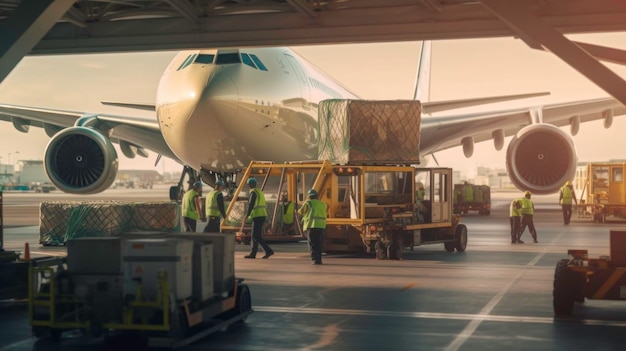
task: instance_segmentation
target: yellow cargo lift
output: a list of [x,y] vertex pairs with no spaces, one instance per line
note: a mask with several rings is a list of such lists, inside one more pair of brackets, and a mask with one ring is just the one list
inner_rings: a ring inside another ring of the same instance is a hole
[[574,184],[576,192],[579,196],[578,213],[579,217],[584,217],[589,216],[595,222],[605,222],[608,216],[612,216],[616,218],[626,218],[626,189],[624,181],[624,174],[626,170],[626,162],[606,162],[604,163],[590,163],[578,167]]
[[[319,199],[327,204],[328,213],[326,234],[324,240],[324,251],[328,253],[337,252],[374,252],[376,247],[384,246],[389,253],[389,258],[397,258],[399,250],[425,244],[443,243],[447,251],[464,251],[467,244],[467,229],[460,221],[460,216],[452,214],[452,170],[448,168],[417,168],[410,166],[380,165],[335,165],[326,160],[276,164],[269,162],[252,161],[241,179],[254,177],[265,195],[268,208],[268,217],[264,230],[264,239],[277,241],[305,239],[297,215],[292,228],[281,223],[282,195],[286,194],[287,200],[295,203],[294,212],[305,199],[308,189],[315,189],[319,194]],[[227,209],[226,220],[222,226],[222,233],[235,233],[239,243],[249,243],[251,226],[246,220],[247,194],[243,194],[247,183],[242,180]]]

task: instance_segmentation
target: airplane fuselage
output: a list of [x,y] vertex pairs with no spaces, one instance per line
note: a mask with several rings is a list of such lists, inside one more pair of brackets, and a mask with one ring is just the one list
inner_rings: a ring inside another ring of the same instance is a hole
[[202,169],[220,173],[234,172],[243,168],[252,160],[261,160],[279,162],[316,158],[318,133],[317,118],[317,106],[319,101],[332,98],[357,98],[354,94],[344,88],[288,49],[284,48],[258,48],[254,49],[230,49],[187,51],[179,53],[168,66],[162,77],[157,91],[156,108],[158,121],[164,138],[170,148],[181,161],[195,169]]

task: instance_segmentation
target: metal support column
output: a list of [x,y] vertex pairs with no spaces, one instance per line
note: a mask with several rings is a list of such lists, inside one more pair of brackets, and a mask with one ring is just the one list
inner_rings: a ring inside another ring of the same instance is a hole
[[36,1],[23,1],[19,4],[14,13],[0,24],[0,33],[2,33],[2,40],[0,40],[0,82],[5,78],[20,61],[22,57],[29,53],[48,32],[74,4],[77,0],[38,0]]

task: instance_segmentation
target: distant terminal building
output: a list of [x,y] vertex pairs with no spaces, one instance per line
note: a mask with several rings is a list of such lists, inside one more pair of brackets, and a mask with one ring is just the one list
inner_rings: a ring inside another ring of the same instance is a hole
[[1,164],[0,162],[0,184],[6,184],[13,183],[14,179],[14,173],[15,169],[13,165],[7,164]]
[[43,160],[21,160],[17,162],[21,165],[21,170],[17,174],[17,183],[22,184],[26,184],[43,183],[50,182],[45,172],[43,164]]

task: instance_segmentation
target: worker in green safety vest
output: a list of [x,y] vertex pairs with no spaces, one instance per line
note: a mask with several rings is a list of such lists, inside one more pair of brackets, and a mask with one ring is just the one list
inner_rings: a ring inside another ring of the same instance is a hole
[[248,203],[247,217],[252,220],[252,247],[250,253],[243,258],[253,259],[255,258],[260,244],[266,254],[261,258],[266,259],[274,254],[274,252],[264,240],[262,236],[263,226],[267,216],[267,208],[264,194],[261,190],[257,188],[257,183],[256,179],[251,177],[247,181],[250,191]]
[[560,190],[559,201],[562,207],[563,221],[565,225],[569,225],[572,213],[572,202],[577,203],[577,199],[572,185],[568,180]]
[[225,218],[225,209],[223,193],[224,183],[222,180],[217,180],[215,184],[214,190],[209,193],[206,198],[205,208],[207,220],[207,224],[204,230],[205,234],[210,232],[215,233],[220,233],[220,226],[221,218]]
[[282,231],[287,233],[291,235],[294,234],[293,226],[294,222],[294,202],[290,201],[288,197],[287,193],[283,193],[281,197],[281,205],[278,212],[279,216],[279,222],[281,226]]
[[204,222],[204,214],[201,213],[201,199],[200,195],[202,188],[202,182],[197,180],[192,186],[184,195],[182,201],[182,214],[184,222],[185,227],[185,231],[190,232],[196,232],[196,226],[197,220],[201,218]]
[[318,199],[318,195],[316,190],[312,189],[308,191],[308,198],[297,212],[302,216],[303,228],[307,234],[308,242],[311,254],[312,264],[317,265],[322,265],[322,251],[323,237],[326,227],[327,209],[326,204]]

